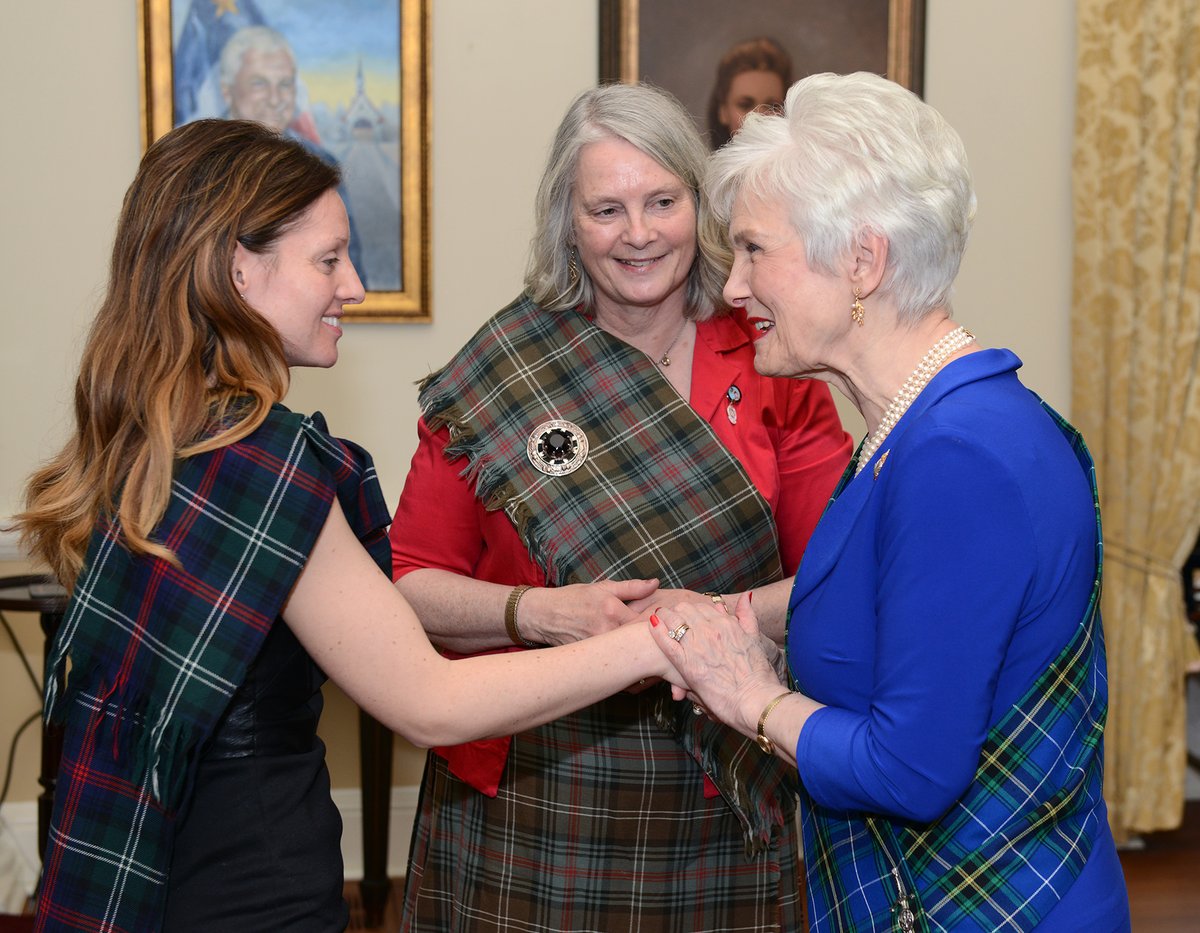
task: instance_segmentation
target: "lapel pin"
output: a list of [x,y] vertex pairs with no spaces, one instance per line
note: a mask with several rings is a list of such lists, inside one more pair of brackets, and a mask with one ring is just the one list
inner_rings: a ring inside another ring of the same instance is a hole
[[736,404],[741,400],[742,394],[739,388],[734,384],[727,389],[725,394],[728,401],[726,409],[726,414],[728,419],[731,424],[736,424],[738,419],[737,416]]

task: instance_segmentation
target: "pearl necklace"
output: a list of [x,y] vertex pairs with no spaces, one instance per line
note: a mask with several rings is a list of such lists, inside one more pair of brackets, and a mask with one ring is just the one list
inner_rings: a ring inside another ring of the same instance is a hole
[[861,448],[856,466],[856,475],[862,470],[912,403],[949,357],[966,346],[975,339],[973,334],[961,326],[945,335],[928,350],[912,373],[907,378],[896,395],[891,401],[878,426]]

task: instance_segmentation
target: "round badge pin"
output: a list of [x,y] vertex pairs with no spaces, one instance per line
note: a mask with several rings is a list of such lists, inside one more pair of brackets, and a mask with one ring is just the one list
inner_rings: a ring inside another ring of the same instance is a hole
[[587,437],[579,426],[569,421],[554,419],[538,425],[530,435],[527,445],[527,454],[532,465],[542,473],[553,476],[567,475],[578,469],[586,459],[589,448]]

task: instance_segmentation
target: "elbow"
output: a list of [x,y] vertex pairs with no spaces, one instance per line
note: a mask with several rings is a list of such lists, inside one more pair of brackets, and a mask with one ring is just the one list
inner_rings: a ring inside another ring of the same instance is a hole
[[969,787],[973,774],[961,775],[939,775],[909,771],[903,781],[889,784],[888,802],[882,804],[888,816],[920,824],[930,823],[940,818],[960,800]]
[[436,746],[446,746],[460,743],[462,739],[450,734],[452,730],[448,728],[443,728],[427,719],[418,719],[408,718],[403,722],[384,723],[391,729],[412,745],[421,749],[430,749]]
[[407,717],[403,723],[385,723],[394,731],[415,747],[425,749],[458,745],[479,739],[478,731],[465,728],[464,722],[455,722],[445,718],[427,716]]
[[372,698],[360,698],[358,701],[361,709],[389,731],[398,735],[417,748],[428,749],[438,745],[454,744],[456,740],[446,735],[450,731],[443,724],[435,723],[428,713],[422,714],[395,703],[382,703]]
[[858,785],[868,809],[881,811],[885,816],[919,824],[929,823],[938,819],[957,803],[970,786],[978,760],[978,754],[928,755],[910,747],[903,755],[875,744],[867,758],[870,764],[859,771]]
[[834,809],[870,812],[923,825],[939,818],[959,801],[970,786],[979,762],[980,745],[945,736],[908,736],[892,741],[884,730],[875,729],[866,717],[827,707],[811,717],[802,731],[798,751],[803,764],[800,775],[816,801]]
[[920,824],[926,824],[934,822],[950,809],[959,800],[959,795],[937,794],[913,794],[902,801],[898,800],[894,811],[890,816],[909,822]]

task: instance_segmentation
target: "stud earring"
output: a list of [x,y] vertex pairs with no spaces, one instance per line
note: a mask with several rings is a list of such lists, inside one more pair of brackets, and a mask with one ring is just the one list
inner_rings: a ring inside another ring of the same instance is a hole
[[854,291],[854,301],[851,307],[851,319],[861,328],[864,324],[865,309],[861,301],[861,295],[860,290],[856,287]]

